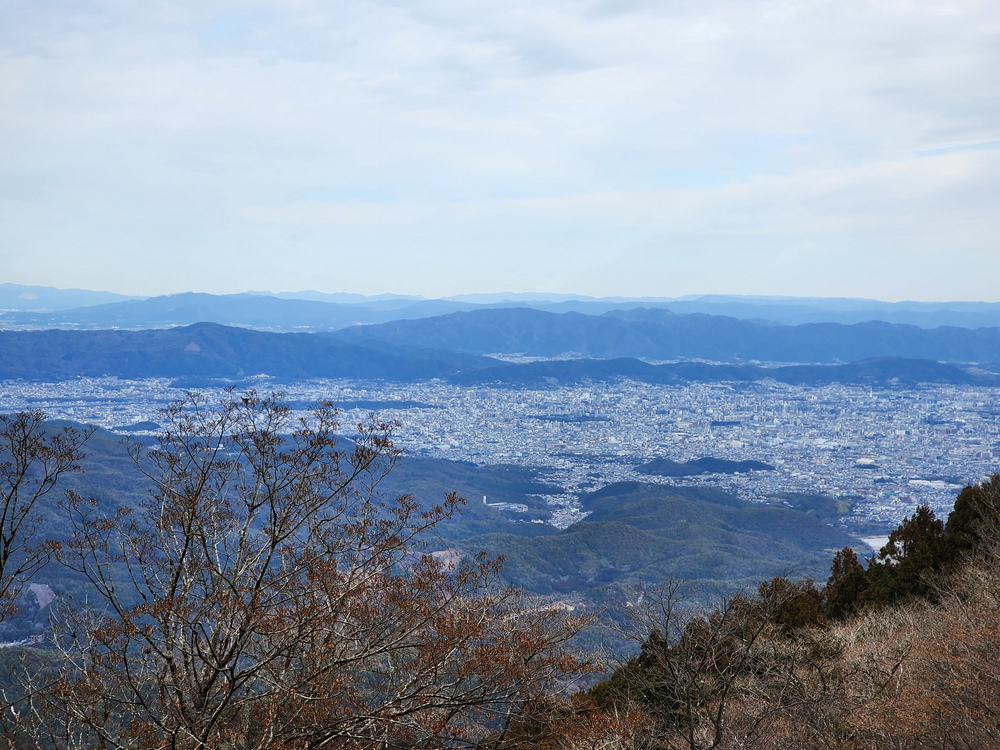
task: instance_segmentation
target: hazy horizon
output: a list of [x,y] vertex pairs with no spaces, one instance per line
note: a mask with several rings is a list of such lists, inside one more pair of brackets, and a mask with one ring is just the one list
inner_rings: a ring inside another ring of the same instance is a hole
[[[986,300],[926,299],[892,299],[861,297],[709,293],[693,293],[670,297],[649,295],[643,296],[612,295],[600,297],[592,295],[543,291],[501,291],[469,292],[435,297],[416,294],[405,294],[385,291],[368,294],[339,290],[300,289],[288,290],[245,289],[233,292],[215,292],[187,289],[152,295],[108,289],[89,289],[78,287],[59,287],[43,284],[22,284],[0,279],[0,290],[9,287],[42,290],[60,293],[104,294],[139,300],[165,296],[176,296],[188,294],[231,295],[254,295],[309,299],[320,297],[369,300],[390,299],[411,299],[415,301],[466,301],[479,304],[489,304],[507,301],[585,301],[617,303],[648,301],[658,303],[717,300],[736,300],[751,303],[870,303],[878,305],[949,305],[1000,304]],[[19,296],[29,302],[35,298],[29,291]],[[336,299],[326,301],[342,301]]]

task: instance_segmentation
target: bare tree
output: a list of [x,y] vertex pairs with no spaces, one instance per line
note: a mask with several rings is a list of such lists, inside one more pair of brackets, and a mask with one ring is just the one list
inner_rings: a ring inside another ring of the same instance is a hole
[[34,543],[34,536],[41,522],[36,505],[54,490],[61,476],[67,472],[81,471],[81,461],[85,458],[80,448],[94,430],[80,431],[70,427],[54,430],[46,430],[46,414],[37,410],[29,410],[10,415],[0,415],[0,622],[16,612],[18,599],[31,576],[50,559],[56,545],[49,541]]
[[440,506],[422,511],[411,497],[382,498],[377,487],[401,454],[391,440],[396,423],[371,420],[358,426],[352,449],[345,451],[337,444],[337,411],[326,402],[295,423],[281,397],[230,393],[217,405],[194,394],[166,410],[167,428],[153,451],[132,447],[133,456],[155,485],[148,502],[139,509],[123,509],[110,519],[97,515],[95,503],[73,494],[67,505],[76,532],[61,554],[62,562],[88,578],[104,610],[71,612],[56,640],[66,660],[61,681],[49,694],[47,726],[93,747],[210,748],[436,747],[473,742],[488,731],[499,732],[552,682],[584,666],[561,647],[582,625],[552,609],[533,605],[498,580],[500,561],[479,558],[449,567],[419,552],[420,538],[465,502],[451,494]]
[[621,694],[639,702],[652,720],[652,740],[661,747],[681,747],[697,750],[719,747],[727,735],[730,704],[754,664],[758,643],[772,623],[770,602],[741,593],[724,599],[712,610],[703,610],[695,606],[686,595],[684,584],[669,579],[657,588],[644,591],[637,604],[629,609],[625,633],[642,645],[640,655],[619,670]]
[[[762,680],[733,707],[735,746],[771,750],[793,747],[826,748],[836,750],[900,747],[885,740],[887,707],[895,700],[911,654],[912,618],[908,608],[890,608],[869,611],[845,621],[823,627],[802,629],[785,639],[768,639],[766,659],[782,658],[790,666],[781,682]],[[743,730],[748,724],[754,726],[753,734]],[[898,726],[891,729],[898,739]]]
[[641,645],[640,654],[619,667],[605,689],[602,701],[619,709],[638,707],[650,718],[648,740],[654,747],[702,750],[724,747],[754,747],[778,714],[800,704],[809,693],[802,681],[810,659],[820,664],[822,650],[795,646],[787,634],[804,623],[814,622],[819,613],[819,595],[811,581],[795,583],[780,577],[761,585],[755,594],[739,592],[706,609],[693,601],[682,582],[670,579],[654,589],[643,591],[635,605],[629,605],[622,632]]

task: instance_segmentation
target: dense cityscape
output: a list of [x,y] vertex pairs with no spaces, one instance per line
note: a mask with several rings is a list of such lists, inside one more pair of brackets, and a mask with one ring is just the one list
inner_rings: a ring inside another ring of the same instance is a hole
[[[1000,458],[1000,427],[993,389],[962,386],[931,386],[883,389],[840,385],[801,387],[775,383],[660,386],[624,381],[531,389],[464,387],[437,382],[385,383],[315,380],[279,385],[261,377],[253,385],[263,391],[282,390],[296,410],[304,413],[317,399],[329,399],[344,407],[343,424],[355,424],[371,411],[402,420],[397,442],[410,453],[483,464],[506,463],[541,469],[545,482],[563,487],[563,494],[544,497],[553,510],[552,524],[563,528],[581,517],[579,494],[619,480],[715,484],[747,500],[763,500],[787,493],[809,493],[851,498],[855,509],[847,524],[859,533],[877,534],[895,525],[920,502],[946,513],[960,487],[993,473]],[[3,382],[0,386],[0,413],[38,407],[50,415],[120,431],[155,433],[164,404],[183,395],[190,384],[165,379],[129,380],[85,378],[58,383]],[[710,456],[732,460],[757,460],[775,467],[773,471],[666,478],[637,473],[636,467],[656,457],[684,461]],[[220,388],[197,388],[208,395],[218,397]]]

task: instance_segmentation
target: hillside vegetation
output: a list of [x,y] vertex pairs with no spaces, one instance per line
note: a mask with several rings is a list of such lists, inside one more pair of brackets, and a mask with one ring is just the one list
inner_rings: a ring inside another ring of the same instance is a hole
[[541,594],[577,592],[602,600],[640,583],[654,583],[670,576],[696,581],[706,597],[790,571],[816,575],[824,571],[831,552],[853,542],[850,536],[805,512],[785,506],[762,505],[743,501],[722,491],[705,487],[673,487],[622,481],[582,497],[582,505],[591,515],[560,533],[534,539],[502,534],[472,537],[459,544],[466,551],[482,550],[505,557],[504,574],[510,582]]
[[[547,484],[537,471],[521,467],[502,465],[480,467],[468,463],[438,459],[403,456],[381,483],[381,492],[390,497],[400,494],[411,494],[421,509],[425,511],[443,502],[448,493],[455,492],[471,501],[426,532],[426,543],[430,549],[438,549],[456,540],[482,534],[499,533],[534,536],[557,533],[553,527],[533,520],[546,520],[552,515],[543,499],[546,493],[561,492],[562,488]],[[102,429],[94,429],[84,446],[83,472],[73,472],[60,477],[59,492],[50,493],[33,507],[32,514],[38,523],[36,537],[61,541],[72,536],[71,518],[62,505],[66,490],[94,500],[96,512],[109,518],[122,511],[134,512],[148,502],[154,483],[131,457],[128,446],[149,448],[156,444],[154,438],[128,437]],[[29,596],[17,615],[0,621],[0,642],[17,641],[35,634],[48,625],[48,612],[37,607],[33,596]],[[87,580],[76,572],[51,561],[36,572],[34,580],[51,588],[57,595],[67,594],[83,600],[87,595]],[[481,502],[484,495],[492,502],[518,503],[529,506],[526,513],[505,513]],[[50,434],[67,427],[83,432],[84,426],[69,421],[51,420],[45,427]],[[341,445],[348,449],[351,443],[342,439]]]
[[[452,516],[437,523],[426,539],[429,550],[459,547],[471,554],[483,551],[505,557],[504,578],[537,594],[572,593],[602,599],[629,583],[677,576],[699,581],[708,596],[791,570],[818,575],[830,553],[852,542],[851,537],[827,524],[831,517],[814,518],[809,509],[753,504],[711,488],[618,483],[583,496],[582,505],[591,515],[563,532],[543,522],[552,516],[544,495],[561,493],[563,488],[549,484],[536,470],[506,465],[477,466],[466,462],[403,455],[379,486],[384,495],[411,494],[423,510],[438,504],[452,491],[469,501]],[[63,477],[61,487],[95,499],[98,511],[105,515],[142,506],[154,485],[130,457],[126,437],[98,428],[86,442],[85,472]],[[42,523],[40,534],[62,540],[71,534],[68,516],[58,504],[59,497],[51,497],[35,509]],[[82,582],[73,572],[52,563],[38,574],[38,579],[60,592],[83,593]],[[16,640],[45,619],[17,619],[0,626],[0,639]],[[481,501],[485,495],[489,503],[517,503],[528,507],[524,513],[502,512]],[[153,444],[150,438],[130,438],[132,445]],[[81,426],[68,422],[52,422],[50,427]]]
[[[337,412],[329,403],[317,403],[309,420],[297,420],[279,396],[261,397],[252,392],[224,395],[215,404],[194,393],[164,410],[164,427],[153,446],[130,445],[131,476],[145,496],[138,503],[68,490],[58,505],[64,517],[59,542],[41,536],[56,531],[51,515],[57,481],[80,469],[89,431],[54,427],[37,411],[0,416],[0,623],[15,615],[20,594],[29,590],[50,619],[4,661],[0,740],[5,747],[87,750],[102,748],[304,750],[321,747],[442,747],[473,744],[531,713],[536,700],[564,680],[593,667],[565,646],[587,621],[535,603],[499,579],[500,562],[480,555],[464,561],[425,554],[424,541],[458,512],[463,502],[452,492],[423,507],[411,494],[386,495],[381,484],[402,457],[392,440],[395,421],[359,423],[350,443],[339,439]],[[76,597],[56,595],[34,576],[68,570],[82,586]],[[530,473],[498,472],[502,490],[544,489]],[[115,445],[101,434],[94,447],[113,453]],[[411,469],[411,479],[427,476],[426,466]]]
[[[704,609],[692,606],[682,584],[670,580],[647,590],[644,602],[624,615],[621,630],[642,646],[638,655],[619,666],[612,677],[564,709],[563,721],[591,742],[607,747],[770,750],[823,747],[862,750],[996,747],[1000,741],[1000,671],[995,660],[1000,638],[996,625],[1000,610],[1000,474],[962,491],[946,524],[922,506],[890,535],[888,543],[863,566],[849,547],[836,554],[826,586],[776,577]],[[553,746],[544,731],[535,726],[540,746]]]

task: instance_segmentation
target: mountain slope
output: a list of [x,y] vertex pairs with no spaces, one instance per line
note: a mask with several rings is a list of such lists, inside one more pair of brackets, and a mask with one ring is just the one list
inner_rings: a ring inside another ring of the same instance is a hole
[[183,326],[204,322],[274,331],[330,331],[357,324],[439,315],[453,311],[474,309],[475,305],[441,300],[375,299],[348,303],[304,297],[285,297],[249,293],[225,295],[198,293],[183,293],[142,299],[118,301],[52,312],[0,312],[0,323],[10,327],[34,329],[55,327],[92,330],[106,328],[138,329]]
[[200,378],[239,380],[264,373],[280,380],[319,378],[349,378],[367,380],[411,381],[438,378],[462,385],[487,384],[509,387],[545,387],[554,383],[575,383],[626,378],[649,383],[720,382],[750,382],[768,379],[795,384],[855,383],[860,384],[906,383],[997,384],[997,376],[932,361],[883,358],[845,365],[801,365],[771,368],[748,365],[714,365],[697,362],[652,365],[637,359],[609,359],[559,360],[514,364],[475,355],[389,344],[374,339],[358,346],[334,335],[266,332],[204,323],[186,327],[140,331],[0,331],[0,379],[57,380],[79,377],[115,376],[124,378],[183,377],[196,389]]
[[592,512],[586,519],[557,534],[533,539],[502,535],[477,536],[460,545],[469,552],[480,549],[505,556],[505,574],[511,582],[542,594],[586,591],[599,599],[604,591],[638,583],[654,583],[670,576],[698,581],[709,591],[754,584],[760,580],[794,570],[800,574],[825,575],[832,551],[853,543],[852,537],[806,513],[786,506],[766,506],[743,501],[716,489],[701,487],[673,487],[624,482],[610,485],[581,499],[585,509]]
[[870,322],[848,325],[829,323],[788,326],[703,314],[680,315],[661,309],[616,310],[600,315],[547,312],[524,308],[505,308],[453,313],[437,317],[348,328],[338,333],[340,339],[359,344],[381,341],[388,344],[452,350],[476,354],[502,353],[553,358],[568,353],[597,358],[704,359],[720,362],[742,362],[755,361],[817,363],[853,362],[874,357],[898,357],[957,362],[987,362],[995,360],[1000,347],[1000,328],[975,329],[955,328],[922,329],[915,326]]
[[125,301],[138,298],[107,292],[72,289],[61,289],[45,286],[33,286],[5,283],[0,283],[0,311],[41,312],[79,308]]
[[127,378],[194,376],[236,379],[263,373],[286,379],[325,377],[409,380],[444,376],[458,369],[492,364],[496,361],[462,355],[418,352],[392,353],[354,345],[312,334],[271,333],[203,323],[183,328],[140,331],[0,331],[0,378],[15,378],[55,380],[79,376],[115,376]]

